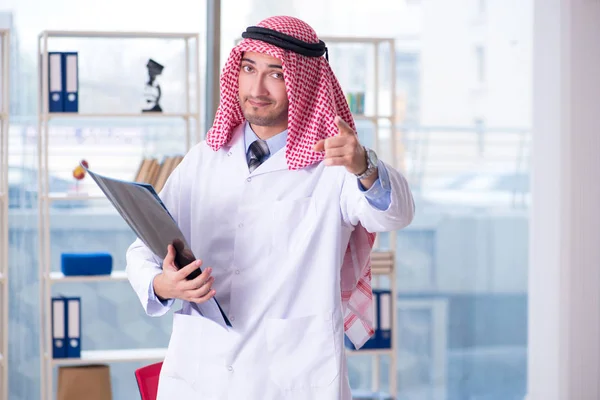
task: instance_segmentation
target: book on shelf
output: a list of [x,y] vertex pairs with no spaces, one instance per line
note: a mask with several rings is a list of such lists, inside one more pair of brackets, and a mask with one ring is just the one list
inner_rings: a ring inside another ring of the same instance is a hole
[[169,176],[182,160],[184,156],[178,155],[174,156],[167,156],[160,162],[155,158],[151,157],[142,159],[142,160],[134,178],[134,182],[151,184],[157,192],[161,191]]

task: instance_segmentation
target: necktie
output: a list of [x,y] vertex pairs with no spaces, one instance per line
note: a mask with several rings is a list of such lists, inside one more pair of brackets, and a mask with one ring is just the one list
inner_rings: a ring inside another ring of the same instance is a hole
[[257,139],[249,147],[247,157],[249,172],[253,172],[265,159],[270,154],[268,146],[265,140]]

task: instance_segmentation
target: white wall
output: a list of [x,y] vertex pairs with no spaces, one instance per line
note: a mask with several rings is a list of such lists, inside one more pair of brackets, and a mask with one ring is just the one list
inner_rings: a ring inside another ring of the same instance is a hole
[[600,2],[587,0],[536,0],[534,95],[533,201],[531,221],[529,285],[528,400],[596,400],[600,398],[600,338],[600,186],[600,138],[598,134],[600,94],[600,45]]

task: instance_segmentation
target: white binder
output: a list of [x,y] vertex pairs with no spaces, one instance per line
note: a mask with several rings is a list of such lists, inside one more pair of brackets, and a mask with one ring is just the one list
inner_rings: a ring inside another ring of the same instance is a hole
[[52,298],[51,324],[52,334],[52,358],[63,358],[67,356],[66,330],[65,299],[63,298]]

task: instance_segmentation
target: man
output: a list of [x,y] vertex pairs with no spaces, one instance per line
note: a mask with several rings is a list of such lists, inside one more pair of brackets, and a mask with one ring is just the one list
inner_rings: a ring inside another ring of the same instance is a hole
[[[172,174],[160,195],[190,244],[192,252],[201,260],[176,270],[172,245],[165,260],[159,260],[137,239],[127,252],[127,275],[149,316],[165,315],[177,298],[183,301],[182,309],[174,314],[172,334],[160,376],[159,399],[176,400],[242,399],[247,400],[293,399],[351,399],[343,342],[345,333],[360,348],[373,332],[369,258],[375,233],[405,228],[412,220],[415,206],[405,178],[359,143],[343,92],[328,63],[325,45],[308,24],[291,17],[271,17],[246,30],[243,41],[233,49],[222,72],[220,106],[206,140],[196,145]],[[216,299],[229,320],[230,326],[203,312],[203,306]],[[191,281],[185,278],[202,265],[203,272]]]

